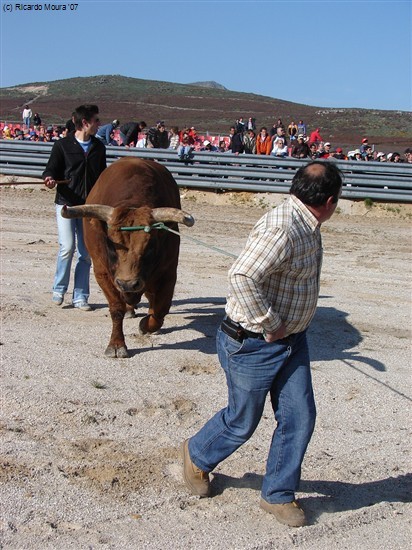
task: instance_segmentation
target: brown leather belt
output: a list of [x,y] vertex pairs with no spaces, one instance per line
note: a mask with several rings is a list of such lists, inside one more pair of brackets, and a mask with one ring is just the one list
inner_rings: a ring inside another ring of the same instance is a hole
[[221,324],[221,330],[226,334],[235,340],[241,342],[247,338],[251,338],[260,339],[264,340],[264,335],[261,333],[257,333],[249,331],[243,328],[239,323],[235,322],[228,317],[225,317]]

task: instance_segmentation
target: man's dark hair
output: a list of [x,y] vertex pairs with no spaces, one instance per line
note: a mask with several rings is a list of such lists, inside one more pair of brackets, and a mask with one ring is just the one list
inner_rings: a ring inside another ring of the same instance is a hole
[[89,104],[85,104],[87,105],[82,105],[76,108],[73,114],[74,118],[74,122],[76,130],[81,130],[83,126],[82,122],[84,119],[89,123],[93,117],[99,113],[98,105]]
[[337,202],[339,198],[342,186],[343,177],[342,173],[336,165],[329,161],[315,161],[309,163],[298,170],[293,178],[290,193],[294,195],[306,205],[315,206],[320,206],[325,204],[329,197],[333,196],[333,203]]

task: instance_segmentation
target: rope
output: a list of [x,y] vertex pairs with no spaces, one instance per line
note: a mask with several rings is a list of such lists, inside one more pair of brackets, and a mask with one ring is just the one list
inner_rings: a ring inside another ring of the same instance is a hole
[[147,233],[150,233],[152,229],[163,229],[175,234],[180,237],[183,237],[192,241],[200,245],[230,257],[237,258],[237,255],[231,253],[214,246],[206,243],[196,238],[192,237],[188,235],[181,235],[179,232],[172,229],[167,226],[162,222],[158,222],[149,226],[142,226],[120,227],[120,230],[125,231],[133,231],[142,230]]
[[129,226],[131,227],[120,227],[121,232],[122,231],[133,231],[142,230],[147,233],[150,233],[152,229],[170,229],[165,226],[163,222],[159,222],[151,225]]

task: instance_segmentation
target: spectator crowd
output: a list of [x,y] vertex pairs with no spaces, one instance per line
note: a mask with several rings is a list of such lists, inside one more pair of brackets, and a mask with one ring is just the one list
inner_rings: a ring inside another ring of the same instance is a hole
[[[330,141],[322,139],[319,127],[309,133],[303,120],[293,121],[286,127],[280,118],[270,128],[262,127],[257,130],[255,118],[250,117],[246,120],[240,117],[225,136],[198,135],[196,128],[192,126],[180,130],[174,125],[168,130],[163,120],[150,127],[143,121],[132,121],[121,124],[117,119],[100,126],[96,135],[106,146],[122,146],[126,147],[171,149],[176,151],[180,160],[185,161],[190,159],[194,151],[240,154],[251,154],[314,160],[332,158],[343,160],[387,162],[401,162],[412,163],[412,148],[407,148],[402,156],[399,152],[388,152],[376,151],[367,138],[363,138],[358,148],[345,152],[339,146],[333,147]],[[0,123],[1,137],[8,140],[21,140],[39,142],[52,142],[60,139],[74,130],[73,116],[63,125],[44,125],[39,114],[33,113],[27,104],[22,113],[22,124],[14,124]]]

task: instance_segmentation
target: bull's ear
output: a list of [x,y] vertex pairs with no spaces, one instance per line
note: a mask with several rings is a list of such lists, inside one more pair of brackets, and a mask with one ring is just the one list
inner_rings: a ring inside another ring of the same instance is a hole
[[96,218],[109,224],[111,219],[112,214],[114,209],[112,207],[104,205],[95,205],[91,204],[89,205],[85,205],[70,207],[64,205],[61,211],[61,215],[65,218],[82,218],[87,217],[92,218]]
[[188,213],[182,210],[176,208],[164,207],[152,209],[152,216],[155,222],[174,222],[181,223],[189,227],[194,226],[194,218]]

